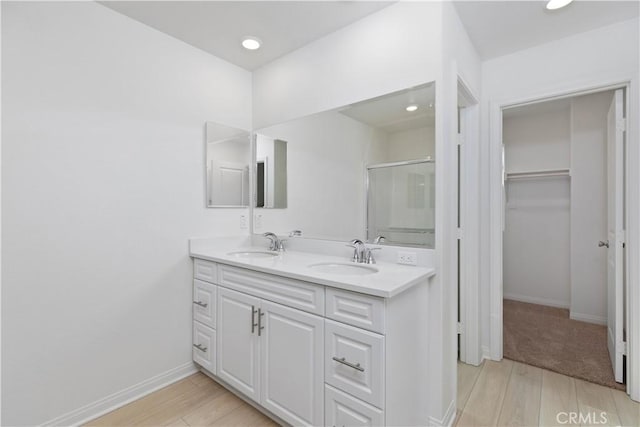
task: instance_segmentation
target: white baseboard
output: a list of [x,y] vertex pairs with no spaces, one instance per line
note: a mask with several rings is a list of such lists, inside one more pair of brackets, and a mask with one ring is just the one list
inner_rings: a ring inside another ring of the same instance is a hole
[[452,400],[446,412],[444,417],[441,419],[437,419],[431,416],[429,418],[429,426],[438,427],[451,427],[455,421],[456,411],[456,404],[455,400]]
[[506,299],[522,302],[541,305],[553,307],[566,309],[570,308],[569,302],[562,301],[558,300],[534,297],[524,295],[508,293],[504,293],[502,298]]
[[75,426],[83,424],[129,403],[190,375],[198,371],[196,367],[191,361],[189,363],[182,365],[120,391],[46,422],[41,426]]
[[578,313],[570,310],[570,319],[580,321],[597,324],[603,325],[607,325],[607,318],[602,316],[597,316],[588,314]]

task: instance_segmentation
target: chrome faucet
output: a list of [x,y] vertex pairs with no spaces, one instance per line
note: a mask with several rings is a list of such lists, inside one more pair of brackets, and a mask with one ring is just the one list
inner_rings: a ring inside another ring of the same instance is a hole
[[382,249],[380,248],[370,248],[366,247],[365,243],[358,239],[351,240],[347,246],[354,248],[354,252],[351,261],[358,263],[375,264],[376,262],[373,256],[373,251]]
[[352,258],[352,262],[363,263],[367,260],[365,258],[366,248],[365,244],[359,239],[351,240],[347,246],[354,248],[354,252]]
[[279,239],[275,233],[270,232],[266,232],[262,235],[269,239],[270,239],[270,241],[269,250],[274,251],[284,252],[285,250],[284,244],[284,240]]

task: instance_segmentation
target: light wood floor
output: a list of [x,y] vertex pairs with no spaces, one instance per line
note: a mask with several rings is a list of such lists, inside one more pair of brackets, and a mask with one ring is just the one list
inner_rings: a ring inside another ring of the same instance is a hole
[[[640,405],[632,401],[622,392],[527,365],[506,360],[500,362],[486,361],[479,367],[458,363],[458,409],[455,423],[456,427],[479,426],[567,426],[590,425],[589,423],[567,422],[571,412],[591,418],[591,425],[640,426]],[[197,373],[90,422],[89,426],[277,426],[270,419],[201,373]],[[561,425],[556,418],[559,412],[568,413],[560,416]],[[606,424],[601,417],[601,411],[606,418]]]
[[[605,426],[640,426],[640,405],[632,400],[623,392],[528,365],[504,359],[500,362],[486,361],[479,367],[458,363],[458,390],[456,427],[479,426],[586,426],[592,425]],[[572,423],[570,418],[572,411],[575,415]]]
[[85,425],[90,426],[226,426],[248,427],[277,426],[273,421],[231,393],[202,373],[192,375],[92,421]]

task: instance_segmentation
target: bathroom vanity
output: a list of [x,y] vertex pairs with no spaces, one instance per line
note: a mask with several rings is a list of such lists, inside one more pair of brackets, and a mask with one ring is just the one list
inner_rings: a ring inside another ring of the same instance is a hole
[[208,375],[273,416],[276,420],[294,425],[333,426],[427,425],[427,348],[427,312],[429,279],[434,273],[433,269],[382,262],[372,265],[351,263],[348,258],[297,251],[274,252],[262,247],[233,248],[222,245],[196,245],[192,241],[191,254],[194,260],[193,301],[193,360]]

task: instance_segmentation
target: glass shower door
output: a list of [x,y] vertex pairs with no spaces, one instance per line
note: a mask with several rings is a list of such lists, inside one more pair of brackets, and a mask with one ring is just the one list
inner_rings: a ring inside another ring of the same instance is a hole
[[435,195],[435,164],[433,160],[418,160],[405,162],[368,166],[367,213],[367,241],[372,242],[379,236],[384,237],[384,243],[388,244],[406,246],[434,247]]

